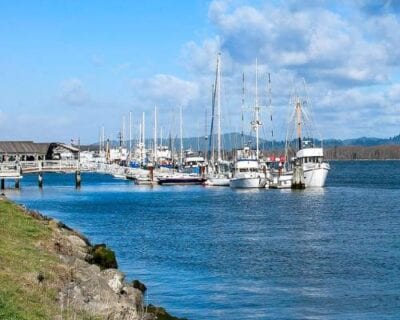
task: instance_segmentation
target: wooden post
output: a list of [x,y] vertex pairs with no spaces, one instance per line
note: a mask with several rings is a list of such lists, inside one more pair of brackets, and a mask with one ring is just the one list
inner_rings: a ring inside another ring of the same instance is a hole
[[43,173],[41,172],[39,172],[38,177],[38,185],[40,189],[43,187]]
[[150,174],[150,178],[151,182],[153,182],[154,174],[154,167],[152,166],[149,167]]
[[5,179],[1,179],[1,190],[4,190],[5,188]]
[[15,179],[15,189],[19,189],[20,187],[20,179],[16,178],[18,179]]
[[75,173],[75,185],[77,189],[81,187],[81,174],[80,170],[77,170]]
[[299,159],[296,159],[295,162],[293,170],[292,184],[291,188],[294,189],[305,189],[304,174],[303,168],[301,163]]

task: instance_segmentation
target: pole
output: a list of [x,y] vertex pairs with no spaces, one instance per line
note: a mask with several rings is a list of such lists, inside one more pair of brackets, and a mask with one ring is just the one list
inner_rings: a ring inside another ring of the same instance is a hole
[[143,111],[142,118],[142,140],[143,144],[142,155],[143,162],[145,162],[146,153],[145,144],[145,114]]
[[129,155],[131,154],[132,146],[132,113],[130,110],[129,115]]
[[256,97],[255,98],[255,120],[256,140],[256,155],[257,161],[259,158],[259,115],[258,96],[258,62],[256,57],[256,74],[255,93]]
[[217,135],[218,133],[217,140],[217,162],[219,162],[222,160],[221,155],[221,110],[220,101],[221,97],[220,90],[221,90],[220,79],[221,74],[220,67],[220,63],[221,53],[218,53],[217,62]]
[[154,114],[154,165],[156,164],[157,156],[157,108],[155,105]]
[[299,100],[298,100],[296,104],[296,109],[297,127],[298,147],[299,150],[303,149],[302,148],[302,141],[301,143],[302,135],[302,129],[301,124],[302,120],[301,115],[301,104]]
[[122,142],[121,146],[123,147],[125,143],[124,144],[125,140],[125,116],[123,116],[122,119],[122,123],[121,142]]
[[182,110],[182,106],[180,106],[180,164],[183,165],[183,127]]

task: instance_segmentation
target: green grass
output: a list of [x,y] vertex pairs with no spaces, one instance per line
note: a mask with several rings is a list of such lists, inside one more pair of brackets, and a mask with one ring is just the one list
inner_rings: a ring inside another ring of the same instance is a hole
[[[0,320],[34,320],[53,319],[61,313],[57,298],[57,291],[55,283],[58,277],[59,267],[58,257],[46,249],[46,244],[50,244],[52,231],[48,221],[37,220],[29,216],[18,206],[8,200],[0,199]],[[73,311],[65,310],[62,319],[73,319]],[[82,314],[78,314],[75,319],[95,319]],[[39,274],[43,275],[44,279],[41,284],[38,279]]]

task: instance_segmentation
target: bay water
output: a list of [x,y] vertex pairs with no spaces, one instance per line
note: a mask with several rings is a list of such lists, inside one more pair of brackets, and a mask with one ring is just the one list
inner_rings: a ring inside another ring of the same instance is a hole
[[332,162],[326,188],[321,189],[291,190],[234,190],[222,187],[184,186],[137,186],[129,181],[115,179],[107,175],[83,173],[81,190],[74,189],[74,177],[70,174],[44,174],[44,189],[38,190],[36,175],[24,175],[20,190],[6,189],[6,195],[19,203],[62,221],[86,235],[92,243],[105,243],[115,251],[120,269],[127,274],[128,279],[138,279],[147,285],[147,302],[165,307],[173,315],[193,319],[400,319],[400,161]]

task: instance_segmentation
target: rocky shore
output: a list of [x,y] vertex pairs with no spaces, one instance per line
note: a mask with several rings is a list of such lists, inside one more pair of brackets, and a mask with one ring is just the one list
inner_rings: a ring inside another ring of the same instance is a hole
[[[7,230],[7,222],[11,227],[13,213],[8,215],[9,210],[14,211],[16,215],[25,215],[29,226],[31,222],[39,236],[34,235],[33,250],[39,250],[38,260],[43,255],[37,266],[35,261],[30,262],[31,270],[22,270],[20,275],[23,285],[32,287],[28,294],[34,294],[35,290],[49,295],[49,301],[55,304],[49,307],[51,317],[48,319],[92,319],[125,320],[179,319],[168,314],[164,309],[145,305],[143,297],[147,287],[138,280],[127,282],[124,274],[117,269],[117,263],[114,252],[102,244],[93,246],[84,236],[61,223],[36,212],[28,210],[11,202],[5,198],[1,196],[0,217],[0,228]],[[6,283],[12,283],[13,269],[11,256],[9,264],[0,261],[0,280],[4,278]],[[13,234],[5,238],[1,238],[0,250],[6,252],[8,239],[13,240]],[[2,289],[0,287],[0,319],[1,317],[1,293]],[[30,244],[24,244],[22,251]],[[34,317],[26,317],[26,319],[37,319]],[[48,260],[48,264],[42,262],[42,260]]]

